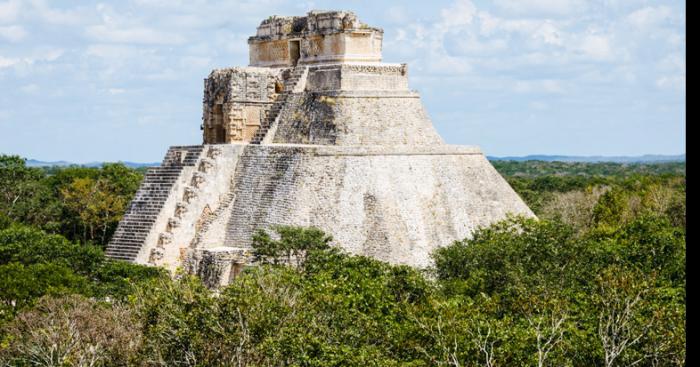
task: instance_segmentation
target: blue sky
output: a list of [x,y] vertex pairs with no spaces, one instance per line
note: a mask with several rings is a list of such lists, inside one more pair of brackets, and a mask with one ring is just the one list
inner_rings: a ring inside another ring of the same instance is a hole
[[[344,1],[341,8],[355,11],[363,22],[384,28],[384,62],[408,62],[411,88],[420,91],[423,102],[438,131],[449,144],[478,145],[489,155],[565,154],[570,155],[613,155],[676,154],[685,153],[686,87],[686,21],[684,1],[598,0],[436,0],[432,1]],[[301,15],[312,9],[338,9],[338,1],[276,1],[128,0],[96,2],[86,1],[0,0],[0,151],[42,160],[159,162],[169,145],[199,144],[203,80],[212,68],[247,65],[247,40],[261,20],[270,15]]]

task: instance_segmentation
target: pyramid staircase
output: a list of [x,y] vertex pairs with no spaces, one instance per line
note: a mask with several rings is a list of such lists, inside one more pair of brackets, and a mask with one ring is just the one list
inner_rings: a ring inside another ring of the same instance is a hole
[[290,96],[294,93],[299,81],[303,79],[308,71],[308,67],[304,66],[298,66],[292,69],[290,77],[284,82],[284,89],[273,104],[266,117],[262,122],[260,127],[250,142],[250,144],[261,144],[267,133],[279,116],[286,103],[288,102]]
[[150,168],[145,175],[140,187],[126,211],[106,249],[106,256],[112,259],[134,261],[142,248],[175,184],[180,177],[184,167],[194,167],[200,159],[204,146],[174,146],[169,149],[160,167]]

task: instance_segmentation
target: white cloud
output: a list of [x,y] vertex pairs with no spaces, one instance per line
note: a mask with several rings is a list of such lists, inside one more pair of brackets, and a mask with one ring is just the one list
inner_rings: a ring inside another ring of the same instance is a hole
[[534,110],[541,111],[546,110],[550,107],[549,106],[547,103],[540,101],[534,101],[529,103],[529,107]]
[[548,21],[541,24],[533,33],[533,38],[540,39],[545,43],[548,44],[560,46],[563,45],[562,35],[559,29],[554,25]]
[[31,15],[37,15],[42,21],[50,24],[71,26],[83,24],[92,18],[87,10],[83,8],[61,9],[53,8],[44,0],[29,0],[32,6]]
[[8,1],[0,2],[0,23],[6,23],[13,22],[17,19],[19,12],[20,6],[20,2],[16,0],[12,0]]
[[673,53],[668,55],[658,62],[659,70],[666,71],[685,73],[686,71],[686,61],[681,53]]
[[385,18],[392,23],[397,24],[404,24],[410,20],[406,10],[403,6],[394,6],[389,8],[385,12]]
[[123,45],[103,44],[95,44],[89,45],[86,49],[85,54],[89,56],[99,57],[105,59],[120,59],[125,58],[136,55],[137,51],[135,47]]
[[54,49],[50,49],[43,51],[43,52],[39,58],[40,60],[47,61],[54,61],[56,60],[63,55],[64,55],[65,51],[64,49],[56,48],[52,48]]
[[59,48],[38,48],[27,53],[26,57],[4,57],[0,55],[0,69],[16,66],[21,66],[25,67],[33,65],[39,62],[50,62],[54,61],[63,55],[64,50]]
[[656,80],[657,87],[664,89],[669,89],[684,90],[686,83],[686,61],[681,53],[672,53],[663,58],[657,63],[657,67],[661,74]]
[[182,58],[181,63],[182,67],[187,69],[192,68],[203,68],[211,65],[212,60],[208,57],[190,56],[186,56]]
[[580,49],[585,55],[593,59],[598,60],[606,60],[611,58],[612,54],[612,50],[609,38],[603,35],[590,34],[585,36],[584,36],[581,42]]
[[648,29],[671,19],[673,14],[672,9],[667,6],[662,6],[654,7],[648,6],[641,9],[639,9],[633,12],[626,17],[627,22],[641,29]]
[[439,27],[445,30],[458,26],[470,25],[476,15],[476,8],[472,2],[468,0],[457,0],[451,7],[441,10],[441,20]]
[[14,43],[22,41],[26,37],[27,33],[22,26],[13,25],[9,26],[0,27],[0,37],[1,37],[9,41]]
[[568,15],[586,10],[587,4],[584,0],[495,0],[495,4],[500,8],[511,13],[521,15]]
[[87,36],[101,42],[125,43],[138,44],[154,44],[169,45],[180,44],[184,42],[184,38],[182,36],[145,27],[118,28],[112,25],[97,25],[87,27],[86,32]]
[[18,64],[21,60],[16,58],[8,58],[1,56],[0,57],[0,69],[7,68],[11,67]]
[[445,75],[454,74],[467,74],[473,70],[471,63],[467,60],[463,58],[449,56],[449,55],[438,54],[434,54],[430,55],[428,61],[428,70],[433,74],[441,74]]
[[27,94],[34,94],[39,91],[39,87],[38,85],[31,83],[33,84],[28,84],[21,87],[20,86],[20,91]]
[[662,76],[656,80],[656,85],[661,89],[666,89],[685,90],[686,83],[686,79],[685,75],[670,75],[666,76]]
[[543,80],[516,80],[513,86],[513,91],[519,93],[536,93],[559,94],[564,92],[564,88],[562,86],[560,81],[554,80],[545,79]]
[[500,19],[493,16],[487,12],[479,12],[478,16],[479,18],[480,32],[481,30],[482,35],[487,36],[491,35],[498,30],[501,23]]

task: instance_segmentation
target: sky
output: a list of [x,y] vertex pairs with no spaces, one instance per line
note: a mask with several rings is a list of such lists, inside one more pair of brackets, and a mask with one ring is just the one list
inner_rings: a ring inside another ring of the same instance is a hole
[[165,0],[72,1],[20,0],[0,1],[0,152],[39,160],[160,162],[169,145],[201,144],[202,82],[213,68],[248,65],[247,38],[254,34],[259,22],[271,15],[302,15],[313,9],[353,10],[364,23],[384,29],[383,61],[408,64],[410,88],[417,90],[436,128],[448,144],[477,145],[488,155],[501,156],[537,154],[604,155],[681,154],[685,152],[686,90],[686,9],[683,1],[607,0],[465,0],[399,1]]

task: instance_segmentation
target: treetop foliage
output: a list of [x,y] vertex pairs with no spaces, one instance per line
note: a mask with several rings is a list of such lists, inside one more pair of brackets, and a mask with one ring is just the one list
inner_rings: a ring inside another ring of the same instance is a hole
[[[686,273],[685,174],[618,171],[612,175],[550,174],[560,166],[541,163],[506,166],[515,171],[538,167],[546,174],[504,175],[540,218],[509,217],[434,252],[434,267],[418,269],[345,253],[335,246],[332,238],[319,229],[282,226],[258,231],[252,240],[258,265],[244,269],[228,287],[211,291],[198,278],[181,274],[172,279],[157,268],[105,260],[102,246],[110,236],[109,227],[119,215],[119,199],[127,202],[138,186],[140,173],[117,164],[97,169],[73,168],[49,170],[28,169],[19,157],[1,157],[0,180],[20,186],[0,186],[0,366],[58,365],[97,366],[157,365],[192,366],[357,366],[503,366],[520,365],[547,366],[685,366]],[[609,168],[591,166],[586,169],[601,173]]]

